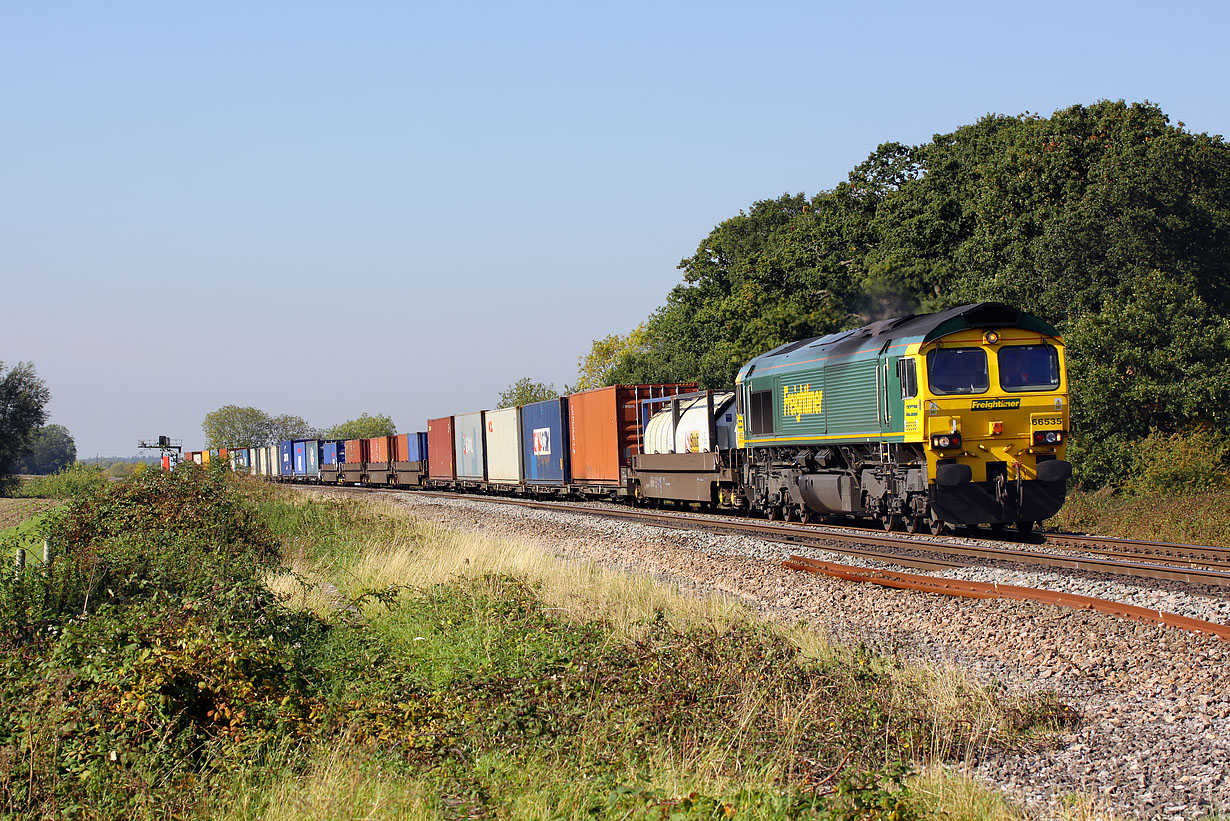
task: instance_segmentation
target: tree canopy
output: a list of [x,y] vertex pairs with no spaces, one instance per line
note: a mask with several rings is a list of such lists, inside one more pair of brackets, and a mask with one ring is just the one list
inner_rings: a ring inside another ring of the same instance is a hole
[[258,408],[227,405],[206,414],[202,426],[208,448],[232,448],[257,447],[286,440],[318,438],[319,431],[301,417],[288,414],[273,416]]
[[320,438],[320,431],[301,417],[289,414],[282,414],[270,417],[270,443],[291,440],[296,440]]
[[398,431],[391,417],[381,414],[373,416],[363,413],[360,417],[337,424],[323,432],[322,438],[331,439],[356,439],[395,435]]
[[554,398],[559,396],[553,385],[534,381],[527,377],[523,377],[501,392],[497,401],[496,408],[514,407]]
[[576,384],[568,388],[567,393],[583,391],[604,386],[621,359],[643,350],[645,345],[645,324],[643,323],[625,335],[611,334],[604,338],[593,342],[589,353],[578,360],[579,376]]
[[53,424],[40,427],[34,431],[30,438],[29,451],[25,456],[17,460],[15,467],[16,472],[25,474],[42,475],[55,473],[75,463],[77,453],[75,442],[66,427],[58,424]]
[[7,489],[14,480],[11,476],[16,460],[28,452],[33,434],[46,420],[45,407],[50,398],[50,393],[44,382],[37,374],[32,363],[22,362],[6,370],[4,363],[0,361],[0,490]]
[[206,439],[206,447],[212,449],[227,447],[258,447],[272,442],[272,420],[266,412],[253,407],[241,407],[234,405],[227,405],[206,414],[202,426]]
[[995,299],[1037,314],[1060,329],[1068,343],[1076,452],[1088,454],[1105,443],[1204,425],[1229,432],[1230,381],[1224,364],[1230,357],[1230,150],[1222,137],[1188,133],[1153,104],[1104,101],[1057,111],[1051,115],[989,116],[918,146],[884,143],[834,189],[813,196],[790,194],[759,202],[716,226],[682,262],[683,280],[646,322],[640,344],[619,350],[603,377],[606,383],[698,379],[706,387],[728,386],[746,360],[776,345],[884,318]]

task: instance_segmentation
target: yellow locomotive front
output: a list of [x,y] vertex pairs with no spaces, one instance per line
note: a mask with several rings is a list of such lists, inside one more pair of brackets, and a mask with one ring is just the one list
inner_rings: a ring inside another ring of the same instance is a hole
[[919,442],[926,456],[932,520],[971,525],[1016,523],[1022,531],[1054,515],[1063,504],[1071,466],[1064,458],[1069,430],[1069,407],[1063,343],[1056,331],[1035,320],[1019,326],[968,328],[910,345],[906,353],[918,377],[914,395],[905,401],[906,441]]

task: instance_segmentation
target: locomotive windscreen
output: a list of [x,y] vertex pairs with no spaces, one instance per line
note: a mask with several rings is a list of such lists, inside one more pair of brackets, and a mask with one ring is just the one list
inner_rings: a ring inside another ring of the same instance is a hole
[[989,386],[986,352],[981,348],[941,348],[929,351],[927,355],[927,365],[929,386],[932,392],[938,394],[974,394],[986,392]]
[[1005,346],[999,350],[998,359],[1001,387],[1007,391],[1055,390],[1060,384],[1058,353],[1054,347],[1046,345],[1020,345],[1018,346]]

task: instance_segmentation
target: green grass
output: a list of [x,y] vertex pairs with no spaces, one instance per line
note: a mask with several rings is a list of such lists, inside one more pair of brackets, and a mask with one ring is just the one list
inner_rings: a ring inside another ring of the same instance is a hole
[[473,813],[476,817],[777,818],[854,816],[894,808],[904,818],[944,809],[949,817],[985,817],[985,807],[1008,805],[962,778],[931,773],[914,789],[893,774],[925,763],[977,754],[989,747],[1036,742],[1072,719],[1069,712],[1049,710],[1054,696],[1005,701],[970,685],[958,672],[905,667],[861,650],[830,647],[807,630],[773,628],[728,598],[695,599],[643,578],[601,571],[585,563],[559,561],[521,543],[446,532],[410,518],[396,506],[377,499],[305,502],[274,493],[264,504],[266,516],[292,551],[290,572],[270,578],[291,604],[328,614],[329,604],[304,590],[326,579],[360,602],[362,630],[335,634],[328,655],[344,667],[370,665],[363,680],[341,681],[327,701],[345,704],[352,721],[342,733],[357,744],[321,747],[307,773],[268,783],[265,798],[247,804],[274,812],[288,800],[303,817],[329,817],[337,792],[414,817]]
[[30,525],[29,520],[34,517],[41,521],[45,512],[63,504],[59,500],[51,499],[36,499],[0,498],[0,536],[15,534],[20,527],[22,533],[38,525]]
[[[0,575],[0,698],[11,708],[0,714],[0,811],[34,817],[228,818],[857,818],[976,817],[953,806],[991,806],[968,780],[933,774],[944,762],[968,760],[991,748],[1039,743],[1065,719],[1043,697],[1010,701],[970,684],[958,671],[905,665],[858,648],[831,647],[809,629],[773,627],[731,598],[689,596],[654,580],[553,557],[521,542],[453,533],[415,519],[387,500],[316,501],[214,471],[189,467],[171,474],[153,471],[83,493],[45,523],[59,550],[50,569]],[[340,604],[321,591],[324,581],[345,594]]]
[[1074,491],[1056,517],[1047,522],[1048,527],[1073,532],[1177,543],[1203,544],[1230,547],[1230,519],[1225,514],[1230,508],[1230,491],[1212,491],[1200,493],[1164,493],[1132,494],[1104,488],[1095,492]]

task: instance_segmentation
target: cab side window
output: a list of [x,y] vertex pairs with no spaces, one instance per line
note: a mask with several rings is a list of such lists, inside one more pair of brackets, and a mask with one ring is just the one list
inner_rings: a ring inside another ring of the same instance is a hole
[[901,397],[904,399],[913,398],[918,395],[918,387],[915,360],[908,358],[903,358],[898,361],[898,370],[901,389]]
[[773,413],[773,394],[771,390],[750,393],[750,400],[749,429],[751,435],[771,434],[774,430]]

